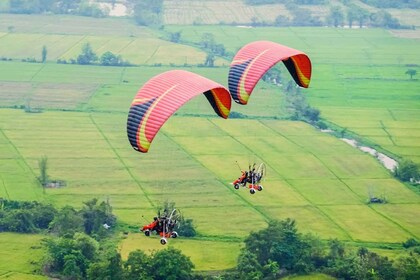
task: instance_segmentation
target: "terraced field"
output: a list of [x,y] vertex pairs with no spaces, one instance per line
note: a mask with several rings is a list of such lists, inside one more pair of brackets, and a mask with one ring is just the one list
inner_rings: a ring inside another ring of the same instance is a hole
[[[272,40],[305,51],[312,60],[313,74],[310,88],[305,91],[310,104],[320,109],[322,118],[359,135],[372,143],[378,148],[397,158],[406,158],[420,164],[419,118],[420,114],[419,81],[415,76],[412,80],[405,72],[410,68],[419,70],[420,61],[418,53],[419,41],[415,39],[403,39],[394,37],[387,30],[373,29],[355,30],[315,28],[253,28],[249,29],[221,26],[206,26],[202,27],[186,26],[171,26],[168,30],[182,32],[183,39],[195,42],[200,41],[199,31],[214,34],[217,42],[224,42],[227,49],[233,52],[243,45],[254,40]],[[257,100],[247,106],[252,111],[253,105],[261,101]],[[274,86],[270,91],[279,91]]]
[[[361,244],[374,248],[398,244],[410,237],[420,238],[420,225],[416,216],[420,209],[420,196],[398,181],[371,156],[355,149],[331,135],[325,134],[304,123],[281,120],[285,115],[281,105],[283,98],[278,87],[260,82],[247,106],[233,105],[233,111],[248,115],[248,119],[217,119],[203,96],[192,100],[167,122],[154,141],[148,154],[139,154],[129,147],[125,130],[128,107],[137,89],[154,75],[173,68],[169,67],[110,67],[25,63],[16,61],[0,61],[0,197],[11,199],[49,201],[60,207],[69,204],[77,207],[90,198],[109,199],[120,221],[133,226],[144,224],[142,216],[150,218],[154,215],[155,207],[166,200],[174,201],[186,216],[192,218],[199,234],[196,239],[174,239],[172,244],[191,257],[198,270],[212,270],[233,267],[243,238],[252,231],[265,227],[269,219],[295,218],[300,231],[314,233],[323,239],[336,238],[354,244]],[[351,30],[307,28],[266,28],[250,29],[215,26],[186,27],[170,26],[169,31],[181,31],[184,39],[194,42],[199,41],[203,32],[211,33],[231,51],[252,40],[264,39],[277,41],[306,51],[313,61],[313,81],[306,93],[311,105],[320,108],[325,119],[369,139],[385,150],[418,161],[418,137],[420,105],[418,101],[418,81],[404,74],[407,63],[418,64],[418,41],[394,38],[385,30]],[[244,168],[250,163],[264,161],[268,167],[268,175],[262,192],[252,195],[245,189],[234,190],[230,184],[239,174],[236,161]],[[48,24],[38,18],[30,27],[27,16],[16,23],[16,33],[2,33],[0,43],[9,36],[20,36],[20,43],[40,41],[38,31],[46,38],[53,38]],[[48,156],[50,178],[67,181],[67,187],[43,190],[35,181],[39,173],[38,159]],[[131,233],[121,244],[121,252],[125,257],[132,248],[151,250],[160,247],[157,238],[147,242],[139,233]],[[189,67],[185,69],[226,84],[228,67],[204,68]],[[78,36],[84,26],[73,27],[67,32],[64,23],[57,28],[66,34],[55,38],[62,41],[69,36]],[[366,205],[370,193],[386,196],[388,203],[383,205]],[[0,277],[14,273],[31,271],[31,266],[25,263],[25,269],[10,270],[0,267]],[[153,47],[153,34],[135,28],[133,33],[144,32],[151,39],[142,41],[142,48]],[[105,35],[90,37],[107,46],[103,37],[116,34],[117,30],[110,28]],[[156,59],[170,63],[174,54],[163,52],[156,55]],[[21,108],[28,105],[33,108],[42,108],[44,113],[26,113]],[[190,53],[192,47],[176,46],[183,51]],[[326,44],[327,40],[333,40],[336,45]],[[13,50],[4,48],[0,55]],[[396,57],[394,49],[399,49],[401,54]],[[125,33],[123,41],[132,38]]]
[[[420,198],[400,183],[391,178],[390,174],[371,157],[330,136],[317,131],[305,124],[285,121],[258,121],[209,119],[205,118],[173,117],[165,126],[154,142],[149,154],[143,155],[132,151],[125,138],[124,124],[127,117],[123,114],[96,113],[48,112],[40,114],[28,114],[21,111],[2,109],[0,113],[3,121],[4,149],[11,146],[8,158],[3,159],[4,166],[22,163],[23,167],[2,172],[3,186],[0,195],[9,199],[36,200],[50,201],[59,206],[69,204],[77,207],[90,198],[110,199],[116,213],[121,221],[133,225],[142,224],[141,216],[149,217],[153,215],[154,208],[168,199],[175,202],[186,216],[193,218],[200,236],[214,241],[232,238],[242,239],[251,231],[265,226],[267,220],[291,217],[295,219],[303,232],[312,232],[324,239],[331,238],[357,242],[395,243],[403,241],[410,237],[418,238],[420,233],[413,217],[420,206]],[[243,167],[250,162],[264,160],[268,167],[268,175],[264,191],[253,196],[245,189],[235,191],[229,183],[236,177],[238,172],[235,160]],[[61,189],[46,189],[45,195],[35,182],[35,176],[38,172],[37,160],[44,155],[48,157],[51,177],[67,181],[68,186]],[[366,204],[370,188],[385,195],[390,202],[385,205],[370,206]],[[242,124],[252,128],[254,135],[249,135],[247,130],[237,131]],[[313,150],[305,146],[308,138],[317,149]],[[17,186],[24,186],[27,190],[18,191]],[[198,268],[211,269],[203,264]],[[20,180],[27,177],[26,183]]]

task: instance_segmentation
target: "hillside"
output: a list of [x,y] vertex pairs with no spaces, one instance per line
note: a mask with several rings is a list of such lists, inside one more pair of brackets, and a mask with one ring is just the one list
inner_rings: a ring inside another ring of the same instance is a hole
[[[187,25],[196,24],[228,24],[249,25],[255,23],[274,23],[277,17],[280,16],[291,19],[293,18],[293,11],[285,4],[248,5],[242,0],[223,1],[217,0],[198,1],[192,0],[164,0],[164,24]],[[351,5],[355,5],[371,13],[375,13],[383,9],[375,7],[358,0],[347,1],[331,0],[326,4],[314,5],[298,5],[299,8],[309,11],[310,15],[315,18],[319,18],[323,22],[328,22],[327,18],[330,12],[331,7],[340,7],[345,14]],[[388,12],[394,17],[403,25],[420,27],[420,8],[415,9],[403,8],[399,9],[393,8],[385,8],[384,10]]]

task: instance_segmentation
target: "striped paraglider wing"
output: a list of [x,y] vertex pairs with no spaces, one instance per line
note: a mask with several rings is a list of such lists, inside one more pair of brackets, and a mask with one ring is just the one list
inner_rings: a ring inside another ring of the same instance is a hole
[[145,83],[143,87],[139,90],[131,104],[128,116],[127,125],[127,133],[130,144],[137,151],[146,153],[149,149],[151,143],[158,131],[168,118],[187,102],[198,95],[204,94],[218,116],[228,118],[231,106],[231,98],[227,89],[221,85],[197,74],[181,70],[171,70],[155,76]]
[[254,88],[258,82],[267,71],[278,62],[283,61],[294,80],[299,86],[308,88],[311,76],[311,62],[308,56],[302,52],[274,42],[266,41],[256,41],[246,45],[237,52],[230,66],[228,81],[229,85],[229,90],[234,101],[243,105],[247,104],[249,98]]

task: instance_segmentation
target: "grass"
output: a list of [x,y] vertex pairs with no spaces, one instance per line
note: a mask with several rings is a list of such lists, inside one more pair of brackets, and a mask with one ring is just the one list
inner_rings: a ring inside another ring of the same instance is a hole
[[[386,31],[378,29],[363,30],[335,29],[320,29],[315,32],[313,28],[275,28],[242,29],[234,27],[216,26],[195,27],[191,26],[171,26],[167,29],[182,31],[183,39],[197,42],[201,39],[197,35],[197,30],[215,34],[217,42],[225,42],[225,47],[232,52],[248,42],[261,39],[266,40],[272,40],[305,51],[311,59],[313,64],[313,75],[310,87],[306,92],[311,105],[320,109],[324,118],[363,137],[376,141],[378,136],[382,136],[378,144],[384,149],[392,153],[420,162],[418,157],[412,154],[419,151],[418,139],[410,136],[411,141],[407,141],[404,137],[413,133],[418,124],[405,130],[384,129],[383,123],[395,121],[409,121],[418,120],[420,109],[418,95],[418,80],[410,80],[405,73],[408,63],[415,65],[420,65],[416,51],[418,44],[416,40],[396,38]],[[369,130],[364,130],[359,127],[369,123]],[[248,105],[249,111],[253,111],[252,99]],[[388,141],[387,136],[393,140]],[[333,45],[327,43],[333,41]],[[394,52],[398,48],[398,53]],[[255,91],[252,98],[256,95]]]
[[330,280],[337,279],[331,276],[319,273],[312,273],[314,274],[304,275],[288,276],[282,279],[287,280]]
[[[49,201],[60,207],[68,204],[78,207],[91,198],[109,199],[118,218],[129,226],[138,227],[154,216],[156,207],[166,200],[174,200],[185,216],[194,220],[200,239],[185,240],[180,239],[170,243],[186,252],[196,264],[196,270],[213,270],[233,267],[243,238],[251,232],[265,227],[269,219],[295,218],[300,231],[314,233],[323,239],[334,238],[356,242],[399,243],[410,237],[420,237],[416,220],[419,202],[418,195],[391,177],[390,173],[371,157],[335,138],[301,122],[282,121],[284,100],[278,87],[260,83],[251,97],[248,106],[232,105],[232,111],[259,118],[225,120],[216,117],[204,97],[199,96],[180,109],[162,128],[155,139],[148,154],[137,153],[129,146],[125,129],[128,106],[137,91],[148,79],[172,67],[108,67],[10,62],[0,61],[0,196],[12,199]],[[228,51],[234,51],[245,43],[258,39],[273,40],[306,51],[312,59],[314,68],[312,86],[304,91],[311,105],[319,107],[325,119],[371,140],[397,155],[420,160],[418,142],[419,110],[417,81],[409,81],[405,73],[405,63],[418,63],[417,41],[392,37],[387,31],[375,29],[353,30],[318,28],[239,28],[224,26],[166,26],[168,31],[182,31],[182,39],[198,42],[204,32],[214,33],[217,42],[223,42]],[[22,50],[21,45],[31,42],[36,46],[43,42],[40,36],[49,42],[55,42],[49,50],[51,57],[66,54],[73,57],[83,40],[92,39],[92,44],[98,52],[108,49],[120,50],[124,57],[132,55],[150,65],[162,61],[184,64],[186,52],[192,60],[202,58],[203,53],[189,47],[164,43],[146,29],[133,26],[131,38],[129,28],[121,28],[121,35],[116,33],[119,26],[128,26],[125,20],[100,19],[85,32],[86,19],[74,17],[33,17],[16,15],[15,33],[0,36],[0,57],[5,51],[24,57],[38,52],[34,50]],[[234,190],[230,183],[240,175],[236,161],[242,169],[254,161],[267,163],[267,180],[263,182],[265,189],[252,196],[247,189]],[[38,161],[41,156],[48,156],[50,178],[64,180],[69,184],[64,188],[43,190],[37,183]],[[123,255],[136,248],[151,249],[162,246],[157,242],[145,242],[144,236],[131,234],[121,243]],[[184,69],[200,74],[226,85],[228,67],[206,68],[189,67]],[[385,194],[389,202],[385,205],[367,205],[368,192],[373,189],[374,194]],[[44,108],[44,114],[30,114],[15,109],[28,102]],[[45,18],[57,23],[55,35],[46,23]],[[3,48],[3,43],[12,38],[14,48]],[[5,26],[8,15],[2,16],[0,27]],[[143,47],[150,47],[150,52],[138,51]],[[395,56],[397,46],[402,54]]]
[[[236,259],[243,244],[239,242],[223,241],[209,241],[197,239],[185,240],[179,238],[177,239],[170,239],[168,245],[180,250],[193,262],[197,271],[220,270],[229,269],[236,266]],[[130,252],[138,249],[150,253],[166,248],[159,243],[159,237],[157,236],[146,237],[142,234],[129,234],[121,243],[120,247],[122,258],[127,259]]]
[[[153,211],[154,207],[168,199],[174,200],[187,216],[194,218],[199,234],[214,236],[221,235],[243,237],[252,229],[264,227],[267,219],[293,217],[304,231],[314,231],[324,238],[334,237],[347,239],[342,227],[355,240],[381,242],[383,237],[373,238],[373,233],[362,234],[366,225],[383,219],[364,204],[370,188],[385,190],[389,201],[396,205],[409,202],[418,205],[418,199],[411,191],[391,178],[387,172],[372,158],[354,149],[346,151],[345,156],[339,156],[325,144],[342,147],[342,142],[314,130],[310,126],[283,121],[249,121],[257,132],[254,137],[234,136],[228,133],[241,134],[234,128],[239,120],[234,120],[230,126],[220,119],[173,117],[165,126],[153,145],[154,150],[145,155],[132,151],[124,135],[124,115],[114,114],[116,118],[110,118],[104,113],[48,112],[33,115],[14,110],[1,110],[7,122],[2,125],[2,130],[9,142],[13,143],[21,159],[34,175],[38,173],[37,159],[44,155],[48,156],[50,177],[67,181],[68,186],[62,189],[47,189],[44,196],[34,180],[28,187],[39,190],[37,194],[61,207],[67,203],[76,206],[87,200],[96,196],[102,199],[110,199],[117,212],[124,213],[124,221],[135,221],[129,214]],[[252,197],[247,190],[234,191],[230,184],[238,175],[236,159],[240,166],[246,166],[251,161],[261,162],[260,153],[268,167],[268,176],[264,191]],[[7,186],[21,183],[14,177],[4,174],[3,183],[9,195],[20,197],[31,193]],[[383,230],[390,233],[387,242],[402,240],[408,235],[392,222],[388,222]],[[315,135],[311,139],[319,149],[306,149],[301,135]],[[185,123],[191,123],[191,127],[201,127],[189,137]],[[360,213],[361,226],[352,223],[354,212]],[[271,145],[258,145],[269,136],[274,140]],[[284,154],[283,145],[275,146],[282,141],[289,144],[288,154]],[[234,218],[225,219],[226,213],[242,213]],[[288,138],[300,141],[299,146]],[[27,169],[21,169],[22,174],[27,174]],[[239,223],[241,227],[228,227]],[[9,170],[16,173],[15,167]],[[348,212],[353,214],[347,218]],[[207,132],[204,127],[210,128]]]
[[413,236],[402,228],[396,226],[394,221],[385,218],[365,205],[337,205],[335,206],[320,206],[320,208],[338,224],[342,228],[347,232],[354,241],[388,242],[393,242],[397,240],[403,241]]
[[37,275],[39,270],[43,254],[43,250],[40,245],[41,240],[44,236],[38,235],[7,233],[0,233],[0,242],[2,248],[2,252],[0,255],[0,278],[15,279],[47,279],[44,277]]

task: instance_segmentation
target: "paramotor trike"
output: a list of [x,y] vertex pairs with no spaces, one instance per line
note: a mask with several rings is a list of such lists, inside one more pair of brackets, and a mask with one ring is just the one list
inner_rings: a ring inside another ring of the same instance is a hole
[[146,236],[150,236],[152,232],[155,232],[161,236],[160,242],[163,246],[168,242],[167,239],[170,238],[178,238],[178,233],[174,230],[177,225],[179,218],[179,214],[175,208],[170,213],[165,210],[162,215],[158,211],[158,216],[154,217],[154,221],[151,223],[142,227],[141,231],[143,231]]
[[241,170],[242,175],[232,183],[235,189],[239,189],[242,185],[242,187],[246,187],[247,183],[251,194],[255,194],[256,191],[262,191],[263,189],[263,185],[262,187],[261,182],[264,178],[266,174],[266,167],[264,163],[261,163],[256,169],[256,165],[255,162],[252,166],[252,168],[250,164],[248,171]]

